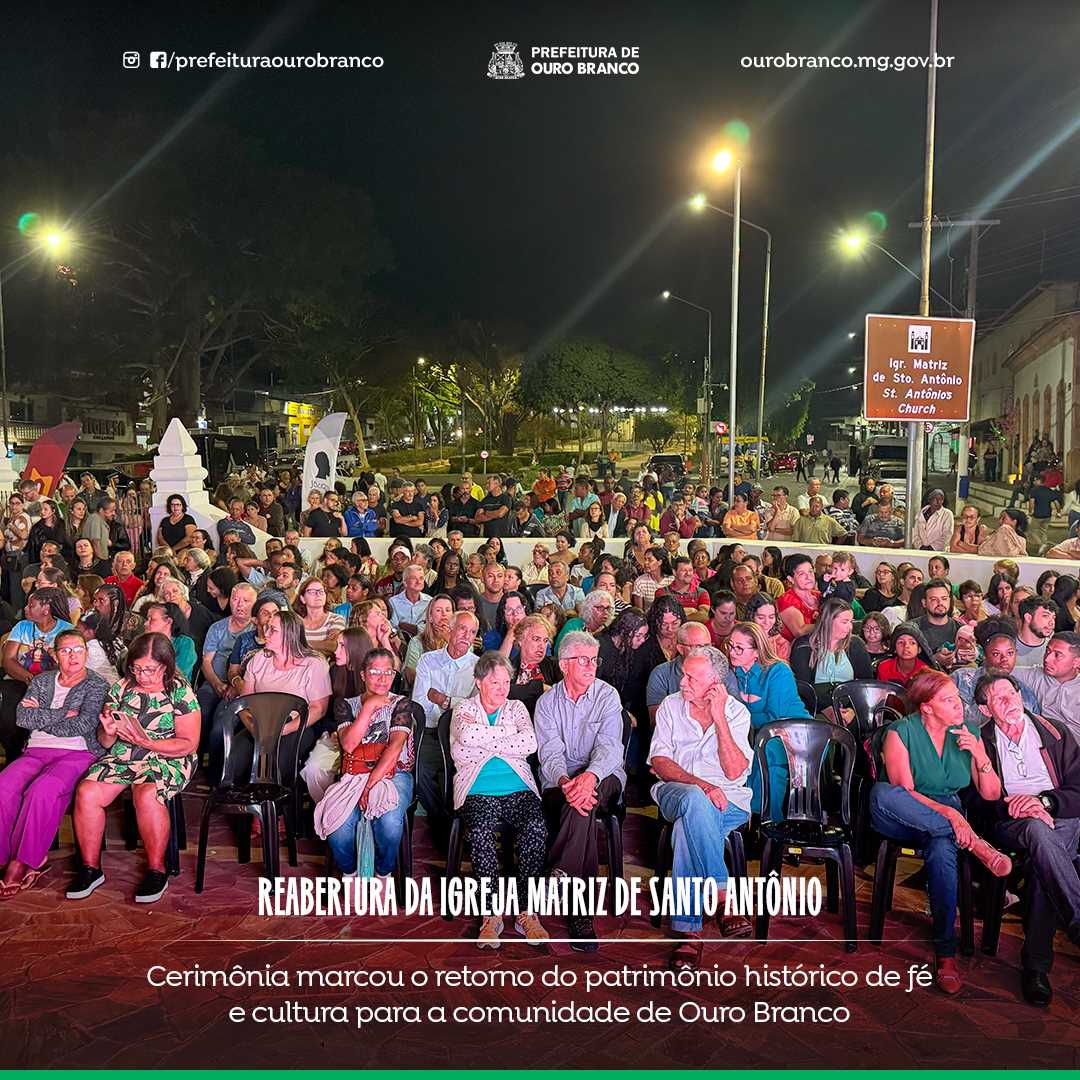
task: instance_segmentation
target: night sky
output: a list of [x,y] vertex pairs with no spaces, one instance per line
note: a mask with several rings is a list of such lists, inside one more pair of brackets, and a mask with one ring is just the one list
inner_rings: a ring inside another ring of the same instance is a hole
[[[535,343],[560,334],[594,333],[628,347],[701,355],[705,325],[695,312],[656,299],[665,287],[714,310],[714,362],[727,365],[730,224],[718,214],[690,215],[682,200],[704,186],[695,166],[727,120],[741,118],[753,132],[744,177],[744,215],[773,231],[775,241],[770,393],[780,393],[806,374],[825,388],[847,381],[853,349],[847,338],[868,311],[915,311],[918,287],[879,254],[846,264],[833,251],[835,232],[876,209],[889,219],[880,242],[917,271],[918,233],[906,227],[921,211],[926,72],[745,70],[741,56],[769,54],[926,55],[928,1],[714,3],[457,5],[304,4],[279,7],[183,4],[166,13],[141,5],[53,6],[2,18],[6,149],[33,153],[54,122],[88,108],[105,114],[136,111],[180,119],[211,90],[202,118],[264,141],[274,158],[345,180],[369,192],[397,266],[373,286],[401,309],[432,325],[459,315],[524,324]],[[1080,16],[1069,3],[942,0],[938,52],[956,57],[951,69],[940,71],[935,211],[958,218],[974,208],[1004,221],[983,242],[978,316],[987,322],[1042,278],[1075,276],[1080,233],[1077,145],[1069,138],[1038,160],[1080,114],[1075,72]],[[484,75],[494,41],[517,41],[528,72],[532,45],[602,44],[640,47],[640,74],[620,77],[537,76],[501,83]],[[380,71],[221,72],[149,70],[152,50],[381,54]],[[743,236],[741,376],[756,382],[763,244],[751,231]],[[935,237],[934,286],[963,306],[967,234],[957,229],[950,262],[944,231]],[[711,200],[730,207],[730,181],[709,180]],[[140,71],[122,69],[125,49],[144,54]],[[165,154],[184,155],[183,130]],[[133,163],[117,161],[118,178]]]

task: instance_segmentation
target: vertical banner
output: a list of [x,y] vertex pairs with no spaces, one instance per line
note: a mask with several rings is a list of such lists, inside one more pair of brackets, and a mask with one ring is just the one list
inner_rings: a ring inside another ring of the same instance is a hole
[[21,479],[35,481],[41,485],[41,494],[45,497],[52,497],[64,472],[65,466],[73,445],[81,432],[82,424],[76,421],[60,424],[45,431],[34,443]]
[[302,509],[306,509],[308,495],[312,490],[323,491],[332,489],[336,475],[336,465],[340,441],[347,415],[343,413],[331,413],[323,417],[312,431],[306,446],[302,485]]

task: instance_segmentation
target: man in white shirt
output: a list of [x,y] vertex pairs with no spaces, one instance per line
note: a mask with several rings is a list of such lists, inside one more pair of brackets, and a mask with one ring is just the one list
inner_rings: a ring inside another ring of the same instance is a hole
[[1031,1004],[1045,1009],[1053,999],[1049,976],[1053,958],[1053,942],[1059,923],[1075,945],[1080,943],[1080,883],[1074,862],[1080,837],[1080,749],[1066,726],[1025,712],[1016,678],[992,672],[979,680],[974,694],[981,715],[990,721],[980,731],[989,762],[1001,778],[1002,798],[994,802],[977,800],[972,807],[972,825],[1005,851],[1024,851],[1028,865],[1024,875],[1028,892],[1024,925],[1025,938],[1021,953],[1023,997]]
[[449,831],[445,778],[445,765],[437,733],[439,717],[473,694],[475,685],[473,670],[478,658],[472,650],[473,641],[479,628],[479,621],[474,613],[462,611],[456,614],[451,623],[448,642],[445,648],[423,654],[417,665],[412,697],[424,709],[426,729],[421,745],[416,787],[417,797],[424,808],[436,847],[445,852]]
[[[651,790],[663,817],[674,824],[673,888],[681,878],[714,878],[721,898],[726,894],[728,874],[724,859],[725,837],[748,821],[752,795],[747,783],[751,768],[750,714],[744,705],[728,693],[723,683],[725,670],[719,650],[699,646],[684,659],[680,693],[667,696],[658,708],[648,761],[660,781]],[[701,904],[692,901],[689,906],[678,902],[671,923],[674,933],[691,939],[690,950],[696,945],[696,957],[687,956],[688,943],[681,944],[676,952],[675,962],[700,959]],[[748,936],[752,929],[747,919],[730,915],[719,920],[722,936]]]
[[917,513],[912,535],[912,548],[942,552],[948,549],[954,529],[954,514],[944,505],[945,495],[941,489],[933,489],[928,496],[928,504]]
[[391,626],[410,635],[415,635],[423,631],[426,624],[426,612],[432,598],[423,592],[425,577],[424,567],[416,564],[409,564],[403,572],[403,591],[393,595],[388,599]]

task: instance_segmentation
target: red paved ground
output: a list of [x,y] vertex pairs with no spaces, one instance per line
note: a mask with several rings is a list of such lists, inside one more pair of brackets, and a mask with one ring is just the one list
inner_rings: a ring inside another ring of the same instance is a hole
[[[961,960],[967,983],[960,997],[950,1000],[933,989],[907,994],[892,990],[829,991],[619,990],[602,995],[539,990],[333,991],[155,989],[144,981],[148,965],[261,968],[267,963],[292,968],[460,969],[532,971],[537,979],[556,964],[581,973],[590,968],[663,967],[670,949],[645,919],[599,921],[604,946],[596,957],[580,957],[562,943],[532,950],[509,933],[499,953],[479,952],[467,936],[476,929],[463,919],[267,919],[256,916],[258,861],[240,867],[228,826],[216,824],[205,893],[194,895],[194,843],[183,857],[183,872],[156,906],[135,906],[130,898],[142,869],[141,854],[122,850],[118,819],[112,818],[105,862],[108,882],[85,902],[66,902],[62,896],[71,855],[69,822],[64,824],[64,846],[50,857],[55,870],[34,890],[0,905],[0,1063],[9,1066],[210,1067],[214,1066],[697,1067],[977,1067],[981,1065],[1075,1068],[1080,1057],[1080,968],[1075,951],[1061,938],[1053,1008],[1044,1012],[1025,1006],[1018,994],[1019,923],[1008,916],[998,956]],[[436,1025],[400,1022],[368,1025],[236,1025],[226,1018],[230,1006],[298,999],[310,1004],[536,1004],[609,999],[636,1009],[650,999],[675,1007],[690,999],[709,1006],[759,999],[775,1004],[845,1005],[852,1018],[846,1025],[689,1023]],[[703,962],[728,967],[795,964],[866,971],[882,963],[900,970],[929,959],[925,895],[904,883],[915,865],[900,864],[896,900],[882,949],[862,942],[855,956],[842,951],[838,917],[774,921],[769,944],[710,941]],[[647,875],[638,853],[652,850],[652,824],[645,814],[630,813],[627,831],[627,875]],[[416,871],[438,874],[421,819],[417,820]],[[313,875],[322,871],[321,846],[302,841],[301,867],[284,873]],[[868,924],[871,879],[858,880],[860,933]],[[188,821],[197,822],[199,798],[188,795]],[[379,943],[356,943],[358,937],[379,937]],[[416,940],[404,945],[390,939],[407,935]]]

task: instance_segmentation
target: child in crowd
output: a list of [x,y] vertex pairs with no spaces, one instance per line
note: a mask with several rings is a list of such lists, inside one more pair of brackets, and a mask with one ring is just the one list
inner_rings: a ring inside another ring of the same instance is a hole
[[855,585],[852,579],[855,572],[855,561],[853,556],[846,552],[840,551],[832,556],[831,567],[823,574],[823,579],[826,584],[822,594],[822,602],[831,598],[838,598],[850,603],[854,601],[856,592]]

